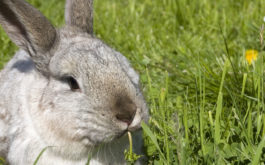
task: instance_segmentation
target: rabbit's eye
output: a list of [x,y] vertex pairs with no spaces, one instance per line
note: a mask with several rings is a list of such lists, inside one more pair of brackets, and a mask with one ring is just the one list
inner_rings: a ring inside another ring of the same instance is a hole
[[65,77],[64,79],[69,85],[72,91],[76,91],[80,92],[80,88],[77,82],[73,77],[69,76],[70,77]]

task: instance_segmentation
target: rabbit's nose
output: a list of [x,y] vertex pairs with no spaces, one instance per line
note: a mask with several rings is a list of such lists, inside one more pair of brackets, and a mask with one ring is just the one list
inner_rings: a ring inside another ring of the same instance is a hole
[[128,126],[131,124],[134,118],[136,111],[137,108],[135,104],[129,99],[125,97],[126,98],[122,98],[118,99],[118,100],[116,104],[116,114],[115,114],[117,119],[128,124]]

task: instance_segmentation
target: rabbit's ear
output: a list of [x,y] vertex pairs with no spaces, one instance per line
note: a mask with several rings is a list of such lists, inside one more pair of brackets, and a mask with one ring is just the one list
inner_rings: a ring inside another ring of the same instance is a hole
[[65,21],[67,25],[77,28],[83,32],[90,33],[88,34],[93,34],[93,0],[68,0],[66,1],[65,14]]
[[38,65],[45,66],[42,64],[47,62],[51,57],[43,57],[43,54],[50,54],[46,53],[51,49],[55,42],[56,38],[56,30],[51,24],[39,11],[29,4],[23,0],[0,0],[0,23],[13,42],[18,46],[25,50],[29,52],[34,62]]

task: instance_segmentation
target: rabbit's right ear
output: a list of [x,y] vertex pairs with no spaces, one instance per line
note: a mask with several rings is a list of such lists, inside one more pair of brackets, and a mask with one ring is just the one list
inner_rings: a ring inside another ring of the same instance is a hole
[[0,0],[0,23],[8,35],[15,44],[28,52],[36,65],[37,69],[43,71],[47,70],[47,66],[51,57],[50,53],[48,53],[53,46],[56,40],[56,36],[57,34],[55,28],[51,24],[39,11],[29,4],[23,0]]
[[93,34],[93,0],[66,0],[65,15],[65,19],[66,25],[71,26],[78,29],[79,30],[86,33]]

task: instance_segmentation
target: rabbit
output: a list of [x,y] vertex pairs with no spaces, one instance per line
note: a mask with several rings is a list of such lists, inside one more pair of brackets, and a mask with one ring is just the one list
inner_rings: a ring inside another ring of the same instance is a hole
[[[0,0],[0,24],[11,39],[20,49],[6,65],[0,74],[0,157],[4,158],[9,165],[32,165],[42,151],[37,165],[84,165],[89,161],[89,165],[126,164],[123,152],[129,146],[126,132],[133,132],[133,148],[136,153],[143,154],[143,142],[141,128],[141,122],[147,123],[149,118],[148,108],[140,87],[139,76],[131,66],[128,60],[120,53],[114,50],[93,35],[93,0],[66,0],[65,13],[65,26],[59,29],[54,28],[52,24],[36,9],[24,0]],[[140,159],[136,164],[143,164]]]

